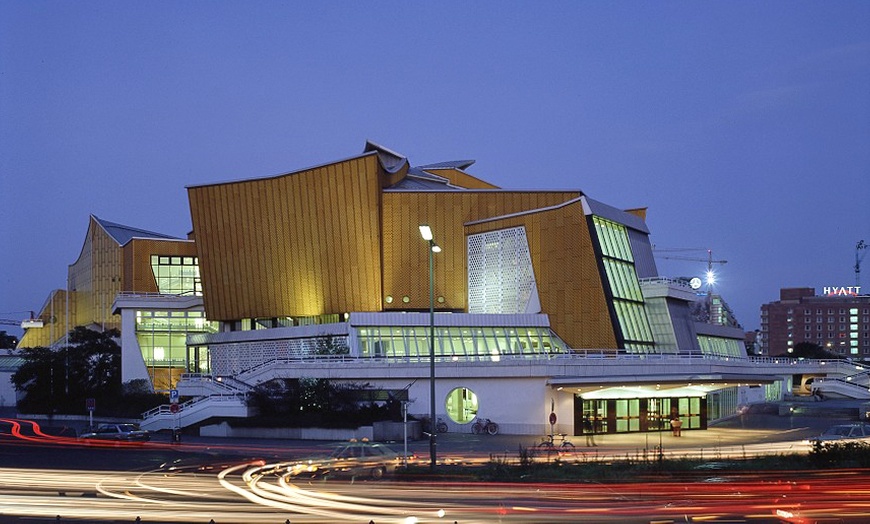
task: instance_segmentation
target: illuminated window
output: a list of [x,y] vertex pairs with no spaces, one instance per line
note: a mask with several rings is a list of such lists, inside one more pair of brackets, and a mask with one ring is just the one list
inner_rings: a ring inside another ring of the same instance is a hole
[[186,344],[188,333],[217,333],[218,323],[205,320],[202,311],[182,311],[136,310],[136,336],[143,359],[154,388],[158,391],[172,389],[184,372],[208,372],[208,351],[205,347],[189,349]]
[[202,288],[197,257],[164,256],[152,255],[151,260],[152,271],[158,288],[158,292],[165,294],[185,294],[202,295]]
[[634,265],[634,261],[626,226],[597,216],[592,217],[602,254],[606,280],[613,298],[613,304],[626,349],[632,352],[654,352],[654,340],[643,297]]
[[453,421],[460,424],[467,424],[474,420],[478,412],[478,397],[474,392],[467,388],[454,388],[447,396],[445,403],[446,412],[449,418]]

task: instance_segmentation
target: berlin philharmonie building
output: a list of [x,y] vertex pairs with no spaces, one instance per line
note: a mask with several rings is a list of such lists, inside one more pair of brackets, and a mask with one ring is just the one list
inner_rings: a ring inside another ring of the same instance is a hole
[[469,173],[473,160],[414,166],[402,155],[369,141],[360,155],[284,174],[187,187],[193,232],[181,239],[91,217],[80,256],[70,267],[66,289],[53,292],[40,313],[46,325],[26,331],[20,346],[61,344],[71,326],[121,329],[123,380],[145,379],[156,391],[179,391],[187,401],[182,417],[162,422],[160,409],[146,417],[142,426],[191,425],[215,416],[245,416],[244,393],[259,384],[278,378],[317,378],[367,385],[375,398],[402,398],[413,415],[429,415],[431,402],[452,431],[466,431],[477,415],[497,421],[505,434],[545,434],[552,430],[579,435],[584,417],[593,416],[601,433],[658,431],[675,411],[681,415],[684,429],[705,429],[708,423],[734,414],[742,403],[778,399],[792,390],[795,373],[813,371],[747,357],[742,328],[722,322],[698,321],[691,306],[705,297],[684,280],[658,275],[643,208],[623,210],[595,200],[579,190],[503,189]]

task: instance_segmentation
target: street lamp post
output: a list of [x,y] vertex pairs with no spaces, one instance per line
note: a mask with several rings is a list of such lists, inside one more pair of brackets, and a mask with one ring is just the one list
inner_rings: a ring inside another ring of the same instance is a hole
[[430,468],[434,469],[436,466],[436,426],[435,375],[435,339],[434,316],[434,253],[441,251],[441,248],[435,243],[433,234],[429,225],[423,224],[419,226],[420,233],[423,239],[428,242],[429,286],[430,342],[429,352],[430,366],[430,425],[429,429],[430,447]]

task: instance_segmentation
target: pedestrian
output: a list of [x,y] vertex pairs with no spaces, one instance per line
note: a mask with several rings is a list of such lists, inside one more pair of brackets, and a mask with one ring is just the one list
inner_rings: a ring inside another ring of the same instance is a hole
[[590,416],[586,415],[584,419],[583,425],[584,431],[586,438],[586,446],[588,447],[592,446],[597,447],[594,438],[594,425],[592,420]]
[[681,430],[682,422],[680,418],[678,413],[673,413],[671,419],[670,423],[672,428],[673,436],[677,437],[681,437]]

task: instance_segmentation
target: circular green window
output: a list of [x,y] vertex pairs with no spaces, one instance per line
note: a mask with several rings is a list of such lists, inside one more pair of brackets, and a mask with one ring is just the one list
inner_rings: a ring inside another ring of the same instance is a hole
[[451,420],[457,423],[462,424],[470,423],[477,416],[478,408],[478,397],[474,392],[467,388],[454,388],[448,395],[445,403],[446,411]]

